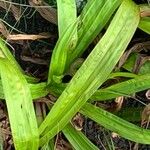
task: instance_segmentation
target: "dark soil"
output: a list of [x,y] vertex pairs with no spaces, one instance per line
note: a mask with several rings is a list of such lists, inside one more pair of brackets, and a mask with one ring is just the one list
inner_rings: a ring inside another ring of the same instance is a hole
[[[10,45],[12,46],[14,50],[10,47],[10,49],[19,63],[26,73],[39,78],[41,81],[45,81],[47,76],[50,59],[52,52],[58,38],[58,31],[57,26],[51,23],[46,20],[37,12],[32,16],[34,9],[28,8],[21,19],[17,23],[12,13],[8,13],[6,16],[6,11],[0,7],[0,18],[3,18],[5,21],[19,30],[24,33],[33,34],[38,34],[43,32],[47,32],[51,34],[51,38],[44,40],[29,41],[31,40],[12,42],[14,41],[9,41]],[[90,119],[84,118],[83,131],[88,138],[96,145],[102,150],[109,149],[107,140],[110,142],[112,137],[112,139],[116,150],[130,150],[128,149],[134,150],[135,146],[135,143],[125,139],[118,137],[113,138],[111,132],[105,129],[94,122]],[[4,101],[0,101],[0,126],[2,130],[3,136],[4,149],[13,149],[10,129],[9,124],[8,116],[6,108]],[[150,40],[149,36],[143,32],[139,30],[137,30],[129,46],[130,47],[137,43]],[[133,106],[132,107],[144,106],[135,100],[128,99],[124,102],[123,107]],[[150,150],[150,145],[139,145],[139,150]],[[15,2],[21,3],[28,4],[27,0],[15,0]],[[145,92],[141,92],[138,97],[141,97],[142,100],[145,99]],[[138,3],[146,3],[148,0],[134,0]],[[82,9],[82,2],[79,7],[78,14]],[[22,56],[26,56],[31,59],[22,59]],[[65,82],[69,81],[71,77],[66,77]],[[83,57],[87,57],[87,51],[83,56]],[[111,101],[110,104],[106,104],[109,106],[112,105]],[[93,47],[92,43],[89,48]],[[11,32],[17,32],[12,30]],[[145,102],[148,103],[147,99]],[[88,53],[91,51],[89,49]],[[36,61],[39,60],[41,61]]]

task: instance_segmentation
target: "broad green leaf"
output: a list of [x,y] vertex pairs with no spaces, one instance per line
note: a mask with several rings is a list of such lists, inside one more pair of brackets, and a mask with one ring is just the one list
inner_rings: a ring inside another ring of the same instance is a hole
[[33,77],[29,75],[24,74],[25,77],[29,84],[30,83],[38,83],[40,79]]
[[[32,98],[34,100],[39,98],[42,97],[46,96],[49,92],[46,87],[48,85],[44,82],[42,83],[32,84],[28,84],[29,87],[31,92]],[[5,99],[5,98],[2,85],[2,81],[0,79],[0,99]]]
[[58,84],[48,85],[47,87],[50,93],[51,94],[57,97],[59,97],[61,95],[65,88],[66,88],[67,84],[65,84],[61,83],[63,84]]
[[50,66],[49,70],[48,81],[48,85],[49,83],[53,84],[53,82],[60,83],[61,83],[61,80],[63,76],[62,72],[64,71],[67,58],[67,55],[68,51],[72,52],[72,49],[76,43],[77,42],[73,41],[73,37],[76,32],[76,27],[75,29],[76,23],[72,24],[74,25],[69,26],[67,30],[64,35],[60,38],[59,38],[58,42],[57,42],[52,54]]
[[[134,77],[136,78],[132,79],[119,83],[113,85],[106,88],[97,90],[92,96],[90,101],[101,101],[108,100],[121,96],[125,96],[130,97],[130,93],[131,94],[145,90],[150,88],[150,83],[146,81],[148,81],[150,80],[150,76],[149,74],[143,75],[134,75],[133,73],[133,76],[129,74],[127,74],[127,76],[125,72],[126,77]],[[50,89],[50,93],[53,94],[58,97],[63,92],[66,87],[67,86],[63,85],[61,86],[60,84],[56,86],[56,85],[53,86],[48,90],[46,86],[47,86],[46,83],[40,83],[36,84],[29,84],[30,90],[31,90],[32,98],[35,99],[46,96],[49,92]],[[4,99],[4,95],[2,85],[0,81],[0,99]],[[120,74],[119,73],[115,74],[113,73],[111,77],[113,77],[117,75],[121,76],[125,74]]]
[[[77,46],[73,52],[73,54],[72,52],[69,58],[68,56],[68,63],[70,64],[78,57],[84,52],[89,45],[101,31],[106,24],[109,20],[113,14],[120,4],[121,4],[122,0],[108,0],[104,1],[94,0],[96,1],[90,0],[92,1],[88,1],[81,14],[79,17],[79,22],[78,37],[78,41]],[[68,64],[67,66],[69,66]]]
[[132,78],[138,77],[139,76],[133,73],[123,72],[113,72],[115,73],[111,73],[109,77],[108,78],[108,79],[112,79],[117,77],[121,77]]
[[35,99],[46,96],[49,92],[47,89],[47,85],[44,81],[43,83],[31,84],[29,84],[30,89],[32,97],[32,99]]
[[83,149],[90,150],[98,150],[98,148],[84,135],[81,131],[77,131],[71,124],[67,124],[63,130],[64,135],[65,135],[68,140],[76,150],[85,150]]
[[[51,87],[50,85],[47,87],[51,94],[52,94],[58,97],[60,94],[61,96],[61,94],[66,87],[67,86],[66,82],[65,84],[63,83],[61,84],[53,84]],[[112,73],[108,76],[107,80],[110,79],[117,78],[115,77],[119,77],[134,78],[139,76],[137,75],[132,73],[124,72],[114,72],[116,73]],[[97,94],[97,91],[96,92]],[[99,91],[98,92],[99,94]]]
[[138,27],[145,32],[149,34],[150,34],[150,17],[145,17],[141,18],[141,19]]
[[[77,15],[76,4],[75,0],[66,0],[68,1],[62,0],[57,0],[57,8],[58,22],[59,34],[59,38],[61,38],[65,33],[69,26],[75,23],[77,19]],[[77,38],[77,31],[76,31],[75,35],[74,33],[75,38]],[[77,27],[76,29],[77,30]]]
[[143,128],[137,126],[122,119],[102,109],[87,103],[81,108],[80,112],[84,115],[88,117],[106,128],[114,132],[119,134],[121,136],[132,141],[139,143],[146,144],[150,144],[150,130],[147,130]]
[[68,1],[61,0],[57,0],[58,14],[58,21],[59,35],[59,39],[53,51],[53,52],[50,65],[48,79],[48,84],[53,81],[57,83],[60,83],[63,76],[62,72],[64,72],[66,62],[67,58],[67,54],[69,51],[72,52],[72,50],[76,45],[78,39],[77,34],[77,18],[76,5],[75,0],[66,0]]
[[[108,100],[121,96],[125,96],[130,97],[130,93],[131,94],[145,90],[150,88],[150,82],[148,82],[150,79],[150,74],[140,75],[136,75],[128,73],[127,74],[121,73],[113,73],[108,76],[112,78],[119,75],[120,76],[125,75],[125,77],[134,77],[134,79],[130,79],[126,81],[118,83],[117,83],[106,88],[100,89],[99,89],[90,97],[90,101],[104,101]],[[51,87],[49,87],[50,93],[58,97],[64,90],[66,86],[62,84],[63,85],[59,84],[60,85],[55,85]]]
[[55,136],[58,132],[64,128],[65,126],[77,112],[102,84],[106,80],[123,53],[131,39],[138,25],[139,21],[139,8],[130,0],[125,0],[122,4],[118,10],[106,32],[103,37],[90,54],[76,73],[61,95],[56,102],[43,122],[39,128],[39,132],[41,137],[40,142],[41,146],[46,143],[48,139],[50,139]]
[[32,98],[28,84],[25,78],[20,71],[15,68],[8,59],[4,58],[0,58],[0,71],[3,88],[7,106],[10,123],[13,139],[16,150],[28,150],[28,149],[32,150],[36,150],[38,149],[39,141],[39,137],[37,124],[33,105]]
[[45,144],[41,149],[42,150],[55,150],[55,148],[54,141],[50,140],[49,143]]
[[130,97],[130,93],[131,94],[141,91],[145,90],[150,88],[150,82],[148,82],[150,79],[150,74],[145,74],[147,75],[141,75],[140,77],[140,75],[136,77],[133,79],[128,80],[120,83],[115,84],[104,89],[100,89],[95,92],[91,98],[92,99],[91,101],[95,100],[98,101],[109,100],[113,98],[115,98],[121,96],[126,96]]
[[[53,81],[57,82],[55,83],[60,83],[63,76],[65,72],[69,67],[72,62],[79,56],[83,53],[88,46],[100,32],[108,21],[114,12],[121,3],[122,0],[108,0],[104,1],[94,0],[96,1],[90,0],[86,5],[83,11],[79,17],[78,18],[78,43],[75,39],[77,38],[73,38],[76,33],[76,25],[72,28],[70,27],[72,27],[74,23],[70,26],[66,32],[58,42],[53,52],[52,57],[52,58],[49,70],[48,84]],[[63,12],[62,15],[64,15]]]

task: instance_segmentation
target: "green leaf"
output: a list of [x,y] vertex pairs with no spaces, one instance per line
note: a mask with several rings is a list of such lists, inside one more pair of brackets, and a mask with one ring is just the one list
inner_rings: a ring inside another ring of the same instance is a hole
[[79,22],[78,37],[78,41],[77,46],[73,52],[68,57],[68,61],[69,65],[67,64],[68,67],[77,57],[81,56],[86,49],[90,44],[96,37],[101,31],[109,20],[115,11],[119,6],[121,4],[122,0],[108,0],[104,1],[94,0],[90,0],[92,1],[88,1],[81,14],[79,17]]
[[150,144],[150,130],[147,130],[137,126],[122,119],[102,109],[87,103],[81,108],[80,112],[84,115],[85,115],[96,122],[105,127],[105,128],[110,130],[129,140],[139,143],[146,144]]
[[[122,0],[107,0],[106,2],[97,0],[90,0],[86,5],[82,13],[78,18],[78,43],[77,40],[76,35],[77,29],[76,25],[72,20],[72,23],[65,32],[58,41],[56,46],[53,52],[50,66],[49,71],[48,85],[49,83],[53,81],[57,83],[61,83],[61,79],[62,79],[65,72],[65,71],[69,69],[71,63],[79,56],[83,53],[88,46],[100,32],[108,21],[114,12],[121,3]],[[60,10],[61,16],[62,14],[65,18],[65,14]],[[63,9],[60,4],[60,9],[64,10]],[[59,23],[60,27],[61,29],[61,23],[60,25]],[[65,4],[64,2],[64,6],[65,8]]]
[[115,73],[111,73],[109,77],[108,78],[108,79],[112,79],[116,77],[120,77],[133,78],[137,77],[139,76],[133,73],[123,72],[113,72]]
[[63,130],[64,135],[65,135],[68,140],[76,150],[85,150],[83,149],[90,150],[98,150],[98,149],[85,135],[80,131],[78,131],[74,128],[73,127],[71,124],[67,124]]
[[38,83],[40,79],[33,77],[29,75],[24,74],[25,77],[29,84],[30,83]]
[[51,140],[40,149],[42,150],[55,150],[54,140],[53,142],[51,138]]
[[132,72],[137,58],[138,58],[139,54],[137,53],[132,53],[128,58],[123,66],[123,68],[130,72]]
[[39,137],[37,124],[34,109],[31,95],[29,87],[27,82],[25,78],[20,71],[21,70],[16,70],[16,68],[12,65],[10,61],[4,58],[0,58],[0,71],[3,88],[6,100],[11,129],[14,143],[16,150],[25,150],[29,149],[32,150],[36,150],[38,149],[39,141]]
[[141,19],[138,27],[145,32],[149,34],[150,34],[150,17],[145,17],[141,18]]
[[67,58],[67,55],[68,51],[72,51],[72,50],[74,46],[73,47],[74,43],[76,46],[76,42],[74,41],[73,40],[74,35],[76,32],[76,27],[75,29],[76,23],[72,24],[74,25],[69,26],[67,30],[64,35],[60,38],[59,38],[58,42],[57,42],[52,54],[50,66],[49,70],[48,81],[48,85],[50,82],[52,86],[53,82],[60,83],[61,83],[61,80],[63,76],[62,72],[64,71]]
[[[113,74],[111,74],[111,77],[121,76],[130,77],[135,77],[134,79],[130,79],[126,81],[119,83],[113,85],[106,88],[97,90],[91,97],[90,99],[92,99],[89,101],[101,101],[108,100],[121,96],[125,96],[130,97],[130,93],[131,94],[145,90],[150,88],[150,82],[146,82],[150,80],[150,76],[149,74],[143,75],[126,74],[122,73],[121,74],[117,73]],[[66,87],[65,85],[55,85],[50,88],[49,87],[49,91],[46,86],[47,86],[46,83],[40,83],[36,84],[29,84],[30,90],[31,90],[32,98],[36,100],[38,98],[46,96],[49,92],[50,89],[50,93],[56,95],[54,96],[59,96],[63,91]],[[0,99],[4,99],[4,95],[2,85],[0,80]]]
[[61,83],[61,80],[63,76],[63,73],[64,71],[67,58],[67,53],[73,49],[76,45],[78,39],[77,32],[77,18],[76,5],[75,0],[66,0],[68,1],[61,0],[57,0],[58,14],[58,21],[59,35],[59,39],[53,51],[53,52],[50,65],[48,79],[48,84],[51,82]]
[[30,89],[32,97],[32,99],[35,99],[46,96],[49,92],[47,89],[47,85],[44,81],[43,83],[31,84],[29,84]]
[[139,8],[130,0],[125,0],[122,4],[118,10],[111,23],[104,36],[96,46],[76,73],[61,95],[56,102],[43,122],[39,128],[39,132],[41,137],[40,142],[41,146],[54,136],[61,130],[65,127],[65,126],[78,111],[93,94],[98,88],[106,80],[123,53],[131,39],[138,25],[139,21]]
[[[57,0],[57,8],[58,14],[57,12],[58,16],[58,22],[59,34],[59,38],[61,38],[68,28],[68,27],[76,22],[77,18],[76,4],[75,0],[66,0],[68,1],[62,0]],[[77,37],[77,32],[76,30],[76,36],[74,33],[76,39]]]
[[128,80],[120,83],[115,84],[104,89],[97,90],[93,95],[91,98],[92,99],[91,101],[95,100],[98,101],[109,100],[113,98],[115,98],[121,96],[125,96],[130,97],[130,93],[131,94],[141,91],[145,90],[150,88],[150,82],[148,82],[150,79],[150,74],[145,74],[147,75],[143,75],[139,76],[141,75],[138,76],[133,79]]
[[[32,98],[34,100],[38,98],[46,96],[49,92],[47,89],[46,85],[47,86],[48,85],[44,82],[42,83],[32,84],[28,84],[29,87],[31,92]],[[0,99],[5,99],[4,93],[2,85],[2,82],[0,78]]]
[[147,60],[141,67],[139,71],[139,74],[150,74],[150,60]]
[[[131,74],[120,72],[122,73],[114,73],[110,74],[109,78],[113,78],[117,76],[134,77],[134,79],[130,79],[126,81],[120,82],[122,83],[117,83],[106,88],[100,89],[97,90],[91,97],[89,101],[104,101],[108,100],[121,96],[125,96],[130,97],[130,93],[131,94],[145,90],[150,88],[150,82],[146,82],[150,80],[150,74],[140,75]],[[51,87],[49,87],[50,93],[58,97],[63,91],[66,87],[66,85],[62,84],[63,85],[59,84],[60,85],[55,85]]]

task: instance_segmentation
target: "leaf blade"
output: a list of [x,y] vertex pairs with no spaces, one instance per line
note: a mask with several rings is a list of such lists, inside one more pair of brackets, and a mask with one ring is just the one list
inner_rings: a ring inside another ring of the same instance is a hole
[[[74,76],[53,107],[41,125],[39,130],[41,137],[40,141],[40,145],[44,145],[43,144],[48,141],[46,140],[51,138],[61,130],[70,120],[75,114],[84,104],[91,96],[97,89],[107,78],[108,76],[126,48],[132,37],[138,25],[139,21],[139,7],[134,3],[130,0],[125,0],[120,7],[112,21],[110,26],[101,40],[97,45],[77,72]],[[110,41],[110,37],[112,37],[111,39]],[[60,112],[61,109],[61,114]]]
[[[15,69],[11,64],[10,61],[4,58],[3,60],[1,57],[0,62],[0,71],[2,82],[4,92],[6,100],[10,122],[15,148],[21,150],[30,149],[35,150],[38,148],[39,142],[39,137],[37,125],[32,99],[29,88],[26,81],[24,77],[20,71]],[[13,76],[13,81],[12,79]]]
[[140,77],[140,75],[136,77],[133,79],[132,79],[119,83],[113,85],[108,87],[109,88],[101,89],[96,91],[91,98],[92,99],[94,99],[90,101],[97,100],[95,101],[100,101],[112,99],[120,96],[129,96],[130,98],[130,94],[131,94],[141,91],[145,90],[150,88],[150,83],[146,81],[149,81],[150,79],[150,75],[148,74],[146,75],[141,75]]
[[[62,36],[66,31],[69,26],[76,22],[77,16],[76,5],[75,0],[70,0],[66,1],[62,0],[57,0],[57,4],[58,18],[58,22],[59,34],[59,38],[63,37]],[[76,37],[77,35],[77,30],[76,32]]]
[[[32,98],[33,100],[37,100],[35,99],[46,96],[49,92],[47,88],[47,84],[44,82],[42,83],[32,84],[28,84],[29,87],[31,92]],[[2,82],[0,78],[0,99],[5,99],[4,93],[2,85]]]
[[71,124],[67,124],[65,128],[64,127],[63,132],[66,137],[75,149],[80,149],[80,150],[84,149],[89,150],[98,150],[98,148],[84,135],[81,131],[77,131],[76,128],[75,130]]
[[81,108],[80,112],[84,115],[88,116],[90,118],[103,126],[108,129],[117,133],[123,137],[135,142],[145,144],[149,144],[150,142],[150,130],[147,130],[137,126],[122,119],[102,109],[87,103]]
[[[106,0],[106,2],[97,0],[93,1],[88,1],[81,15],[79,16],[77,21],[78,25],[78,31],[77,31],[77,27],[76,26],[72,29],[70,37],[70,40],[68,40],[67,33],[65,33],[62,37],[62,39],[59,39],[58,43],[53,52],[52,57],[52,58],[49,70],[49,75],[48,84],[54,80],[57,83],[61,83],[61,80],[64,74],[68,69],[69,68],[71,63],[79,56],[83,53],[88,46],[94,39],[102,29],[108,21],[114,12],[120,4],[121,4],[122,0]],[[78,38],[78,39],[73,37],[75,36],[76,37],[76,32],[78,32]],[[72,28],[70,27],[64,32],[67,32]],[[59,43],[63,43],[63,47],[61,47]],[[72,22],[71,26],[75,23],[73,22]]]
[[150,17],[145,17],[141,18],[141,19],[138,27],[142,30],[148,34],[150,34]]

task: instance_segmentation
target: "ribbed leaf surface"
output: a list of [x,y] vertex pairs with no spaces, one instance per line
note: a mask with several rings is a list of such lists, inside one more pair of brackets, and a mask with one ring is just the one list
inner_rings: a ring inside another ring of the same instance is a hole
[[38,129],[33,105],[32,98],[28,84],[25,78],[20,71],[21,70],[16,70],[12,64],[11,65],[10,61],[4,58],[0,58],[0,71],[2,82],[3,89],[6,101],[8,112],[10,123],[13,139],[16,150],[26,150],[30,149],[31,150],[36,150],[38,149],[39,141]]
[[99,108],[87,103],[82,107],[80,112],[84,115],[85,115],[101,125],[110,130],[114,132],[119,134],[121,136],[135,142],[145,144],[150,144],[150,130],[147,130],[137,126],[122,119],[100,108]]
[[116,64],[130,41],[138,25],[139,21],[139,8],[130,0],[125,0],[120,7],[112,21],[108,29],[103,37],[93,50],[86,60],[74,76],[68,85],[52,108],[50,112],[45,119],[39,128],[40,136],[41,134],[40,145],[46,144],[47,140],[56,135],[59,131],[65,127],[65,126],[77,112],[93,94],[104,81],[106,80]]

